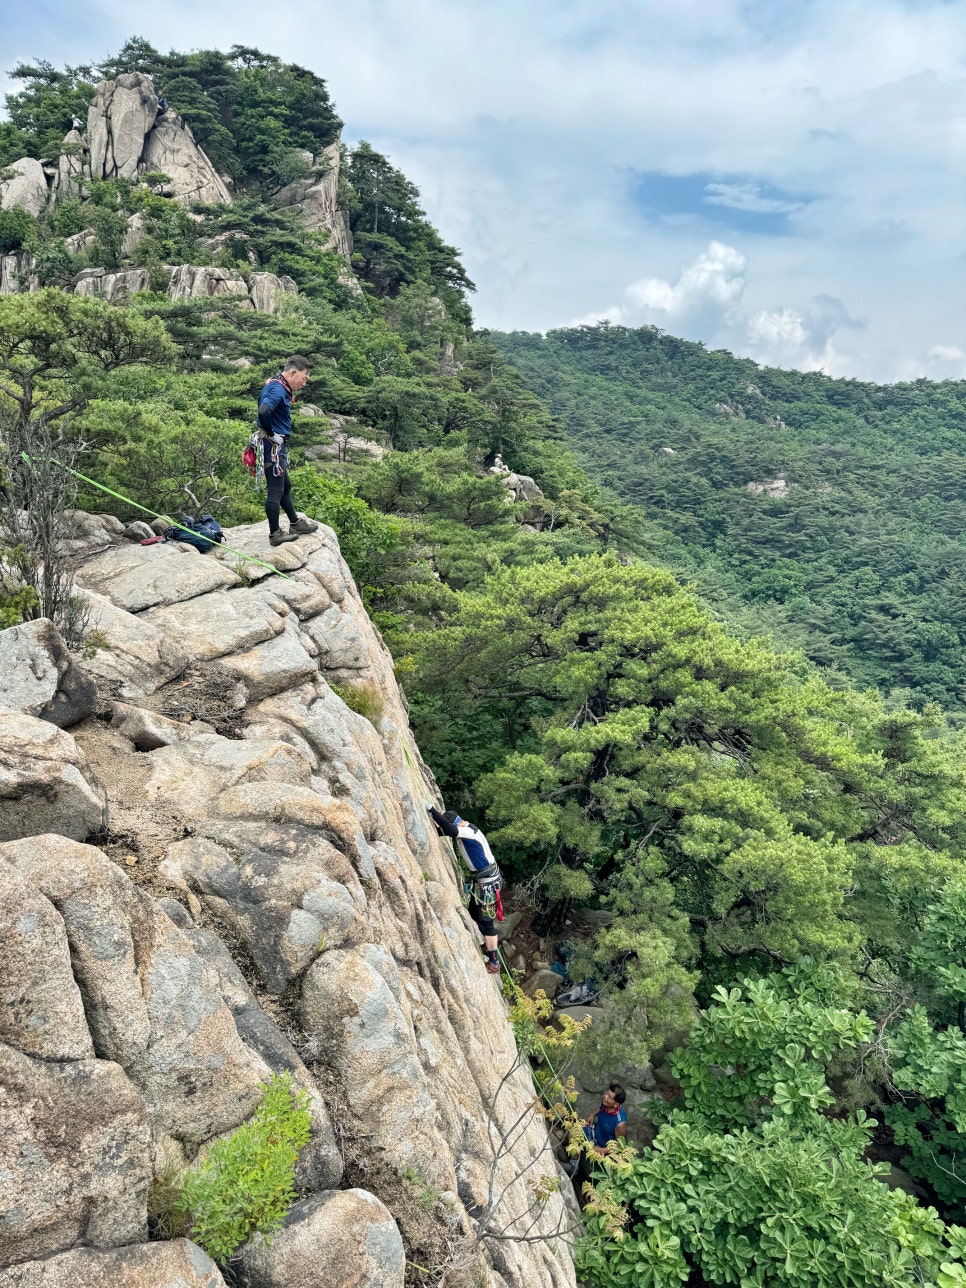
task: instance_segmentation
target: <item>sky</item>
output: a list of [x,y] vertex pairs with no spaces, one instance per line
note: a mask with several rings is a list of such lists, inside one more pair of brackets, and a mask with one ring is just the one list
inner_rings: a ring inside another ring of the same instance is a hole
[[427,213],[446,240],[457,246],[478,289],[472,304],[478,326],[535,331],[605,319],[630,326],[646,324],[771,364],[874,380],[966,378],[966,0],[516,0],[349,0],[345,3],[168,0],[133,12],[129,3],[0,0],[5,69],[32,57],[73,64],[104,57],[136,33],[164,50],[253,45],[309,67],[326,79],[351,144],[365,138],[419,186]]

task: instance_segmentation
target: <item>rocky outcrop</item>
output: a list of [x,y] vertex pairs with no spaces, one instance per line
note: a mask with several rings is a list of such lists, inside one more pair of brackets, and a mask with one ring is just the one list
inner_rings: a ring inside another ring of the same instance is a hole
[[255,311],[270,314],[279,314],[282,310],[285,297],[298,295],[298,287],[294,280],[286,275],[280,277],[268,272],[252,272],[248,284],[251,299]]
[[47,206],[48,198],[47,180],[42,163],[34,158],[22,158],[10,164],[8,168],[14,172],[10,178],[0,182],[0,209],[8,210],[14,207],[19,207],[38,217]]
[[791,487],[785,477],[778,477],[761,481],[753,481],[746,484],[745,490],[754,495],[763,494],[775,499],[782,499],[787,495]]
[[89,178],[89,159],[87,155],[87,143],[80,131],[72,129],[64,138],[52,187],[58,201],[81,196],[84,190],[83,181],[85,177],[85,161],[87,166],[87,174]]
[[33,273],[35,261],[33,255],[26,251],[20,250],[0,256],[0,294],[14,294],[36,290],[39,284]]
[[509,499],[516,502],[530,502],[543,497],[543,492],[532,477],[518,474],[510,470],[504,463],[501,456],[497,456],[493,465],[488,472],[499,477],[507,488],[510,494]]
[[147,268],[135,268],[111,271],[100,268],[83,269],[74,280],[73,293],[79,295],[102,299],[114,305],[122,305],[127,303],[132,295],[150,289],[150,274]]
[[173,269],[168,289],[168,296],[174,300],[189,298],[222,297],[235,297],[239,303],[252,307],[247,284],[244,278],[237,270],[196,266],[184,264]]
[[[244,1249],[237,1272],[248,1285],[400,1288],[414,1205],[404,1186],[418,1185],[446,1238],[471,1258],[495,1256],[501,1280],[481,1262],[480,1273],[514,1288],[569,1288],[574,1279],[565,1248],[571,1218],[559,1194],[537,1203],[528,1181],[557,1171],[528,1070],[519,1065],[498,984],[484,972],[448,851],[429,827],[423,801],[438,797],[413,743],[389,655],[368,617],[330,529],[272,550],[261,524],[229,530],[228,545],[262,559],[260,566],[219,550],[204,556],[175,544],[140,547],[100,524],[91,524],[91,544],[78,552],[76,572],[104,641],[85,664],[116,694],[110,730],[92,718],[67,734],[22,712],[0,718],[0,768],[11,750],[62,771],[100,802],[86,775],[85,747],[108,789],[113,817],[136,820],[139,810],[177,820],[166,835],[140,834],[129,820],[120,863],[82,841],[90,824],[47,828],[39,801],[0,852],[0,985],[10,1005],[0,1024],[0,1106],[30,1125],[0,1138],[0,1262],[40,1266],[52,1285],[64,1282],[76,1244],[90,1244],[117,1282],[164,1283],[168,1264],[144,1262],[146,1193],[153,1174],[177,1175],[207,1143],[245,1119],[270,1074],[285,1071],[309,1092],[313,1139],[298,1161],[299,1200],[276,1240]],[[205,694],[226,685],[242,697],[226,732],[216,732]],[[162,1244],[191,1285],[185,1246]],[[0,821],[7,822],[11,797],[0,771]],[[513,1241],[530,1224],[546,1243]],[[367,1189],[342,1189],[343,1153],[347,1176]],[[52,1127],[78,1119],[68,1138]]]
[[89,716],[95,708],[96,692],[93,681],[72,659],[63,639],[49,619],[38,619],[0,632],[0,704],[50,722],[61,728],[66,728]]
[[340,161],[340,143],[336,141],[323,150],[322,154],[312,159],[312,166],[322,174],[297,181],[280,190],[273,199],[279,209],[296,215],[308,231],[324,231],[329,233],[329,247],[348,261],[352,253],[352,238],[346,213],[338,206],[338,192]]
[[172,197],[184,203],[227,204],[231,202],[231,195],[226,185],[182,118],[170,109],[156,119],[153,127],[143,140],[140,169],[142,173],[162,173],[169,177],[161,189],[161,195]]
[[107,828],[108,811],[104,790],[90,770],[86,758],[71,736],[48,722],[6,707],[0,707],[0,843],[49,831],[80,840]]
[[95,98],[88,112],[87,134],[90,150],[91,176],[96,179],[136,178],[146,136],[154,124],[159,104],[151,78],[143,73],[123,73],[114,80],[101,81],[96,87]]

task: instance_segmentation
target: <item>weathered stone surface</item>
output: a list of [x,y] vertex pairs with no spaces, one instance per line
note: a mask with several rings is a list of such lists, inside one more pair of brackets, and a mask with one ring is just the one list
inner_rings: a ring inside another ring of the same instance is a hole
[[360,1189],[325,1192],[295,1203],[280,1230],[267,1245],[260,1237],[244,1247],[240,1257],[240,1280],[244,1288],[402,1288],[405,1276],[404,1243],[391,1213],[376,1197]]
[[128,217],[128,226],[121,244],[121,256],[130,257],[143,239],[145,231],[144,217],[139,211]]
[[234,297],[239,302],[251,308],[251,302],[245,280],[237,270],[220,268],[205,267],[183,264],[173,269],[168,288],[168,295],[172,299],[219,297]]
[[61,514],[64,535],[63,546],[66,552],[73,556],[77,556],[100,552],[106,549],[115,542],[116,536],[123,531],[123,525],[114,515],[100,514],[93,514],[73,509],[65,509]]
[[99,180],[119,177],[134,178],[137,174],[146,136],[154,124],[157,113],[157,97],[150,77],[140,72],[122,74],[115,79],[102,81],[96,86],[95,99],[88,113],[87,136],[89,140],[91,175]]
[[46,721],[0,706],[0,843],[49,831],[80,840],[106,827],[108,814],[104,790],[88,769],[86,759],[70,735]]
[[164,173],[171,181],[163,186],[163,194],[187,203],[201,202],[207,204],[231,203],[231,194],[202,148],[197,144],[190,129],[181,117],[169,109],[156,120],[144,143],[141,169],[145,172]]
[[209,840],[194,838],[172,844],[166,852],[163,873],[173,878],[180,877],[212,914],[228,925],[254,959],[269,989],[279,994],[323,951],[365,938],[367,905],[365,893],[349,862],[328,840],[296,829],[288,839],[279,825],[266,832],[264,849],[252,851],[241,864],[234,861],[226,850]]
[[107,1250],[82,1247],[42,1261],[29,1261],[0,1272],[0,1288],[222,1288],[224,1281],[213,1261],[195,1244],[184,1238],[163,1242],[154,1242]]
[[69,947],[62,918],[51,903],[4,861],[0,860],[0,1041],[15,1047],[24,1055],[49,1061],[93,1060],[94,1050],[87,1026],[82,998],[72,973]]
[[74,280],[73,293],[78,295],[101,299],[113,305],[123,305],[137,292],[147,291],[150,287],[150,277],[149,270],[145,268],[133,268],[111,272],[102,268],[84,269]]
[[275,693],[297,687],[318,676],[318,665],[302,644],[295,624],[286,619],[285,628],[279,635],[246,651],[223,658],[223,664],[228,671],[244,683],[252,700],[257,700]]
[[12,1047],[0,1045],[0,1266],[53,1255],[81,1241],[106,1248],[146,1239],[146,1200],[151,1171],[148,1124],[143,1102],[119,1066],[104,1060],[51,1061],[31,1058]]
[[297,285],[291,277],[285,276],[280,277],[268,272],[253,272],[249,279],[249,289],[252,302],[256,311],[271,314],[279,314],[282,310],[283,300],[288,296],[295,297],[298,293]]
[[54,835],[11,843],[0,848],[0,857],[55,905],[64,920],[74,972],[84,996],[88,1024],[98,1056],[121,1065],[142,1096],[153,1128],[185,1141],[200,1143],[239,1124],[252,1112],[268,1072],[264,1062],[241,1042],[230,1012],[222,1000],[214,972],[195,951],[190,942],[149,897],[135,887],[101,851]]
[[189,657],[176,635],[164,634],[144,618],[116,606],[105,597],[88,590],[84,595],[90,604],[89,633],[98,632],[96,638],[103,641],[83,662],[87,671],[115,684],[121,697],[129,701],[152,693],[160,686],[183,673],[189,664]]
[[204,733],[213,733],[212,727],[201,722],[182,723],[148,710],[121,702],[113,702],[111,726],[131,742],[138,751],[151,751],[161,747],[183,742]]
[[47,182],[43,167],[40,161],[34,158],[22,158],[5,167],[15,172],[12,177],[0,183],[0,209],[7,210],[19,206],[35,216],[39,216],[46,208],[49,196]]
[[51,621],[44,618],[0,631],[0,704],[50,722],[61,728],[69,727],[93,713],[96,701],[96,688],[91,678],[72,660],[64,640]]
[[37,290],[39,284],[38,279],[33,273],[35,258],[30,252],[19,250],[0,256],[0,294],[13,294]]
[[339,142],[327,146],[316,160],[326,170],[321,178],[298,181],[281,190],[273,199],[279,208],[297,214],[306,228],[311,231],[326,230],[329,234],[331,248],[348,261],[352,253],[352,238],[346,214],[338,207],[338,186],[340,162]]
[[551,970],[547,969],[537,971],[523,983],[523,990],[531,999],[540,990],[552,1001],[555,994],[562,981],[560,976]]
[[173,604],[219,589],[240,584],[240,580],[224,563],[201,555],[191,548],[176,541],[149,547],[123,545],[114,548],[90,560],[76,571],[75,580],[82,588],[104,594],[117,606],[133,613],[162,604]]
[[314,618],[306,626],[306,632],[319,648],[318,665],[323,671],[358,670],[367,668],[369,660],[369,640],[364,636],[357,618],[350,612],[344,612],[338,604],[332,604],[325,612]]
[[[258,589],[241,588],[227,591],[218,591],[184,602],[151,609],[142,618],[164,634],[177,635],[192,658],[197,661],[210,660],[251,648],[282,633],[286,621],[273,605],[273,597]],[[286,611],[284,604],[277,604]]]

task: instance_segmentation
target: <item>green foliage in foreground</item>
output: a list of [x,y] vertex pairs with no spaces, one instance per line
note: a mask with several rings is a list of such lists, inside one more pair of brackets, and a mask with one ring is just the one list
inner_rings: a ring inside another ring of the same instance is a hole
[[300,1149],[309,1142],[311,1128],[307,1093],[293,1086],[289,1074],[274,1077],[267,1085],[251,1120],[212,1146],[202,1163],[185,1174],[182,1183],[181,1205],[190,1223],[190,1237],[207,1251],[213,1259],[224,1264],[240,1245],[257,1233],[269,1236],[279,1228],[296,1195],[294,1183],[295,1167]]
[[600,1218],[592,1215],[577,1254],[578,1273],[593,1288],[676,1288],[684,1283],[737,1284],[753,1288],[876,1288],[916,1283],[944,1288],[966,1283],[960,1259],[966,1252],[966,1230],[945,1226],[935,1212],[875,1178],[887,1169],[862,1160],[873,1124],[861,1114],[848,1120],[829,1118],[821,1111],[834,1102],[824,1075],[832,1058],[872,1036],[872,1021],[825,999],[811,972],[793,972],[718,992],[673,1063],[684,1092],[684,1105],[671,1110],[649,1153],[608,1168],[598,1185],[627,1210],[627,1221],[618,1238],[609,1234]]
[[[560,418],[566,441],[590,473],[645,510],[655,553],[717,604],[726,618],[750,634],[770,630],[785,647],[802,648],[814,662],[836,668],[856,684],[896,692],[897,700],[936,701],[955,713],[966,709],[966,518],[966,381],[923,381],[885,386],[770,368],[664,334],[656,328],[584,327],[534,334],[493,335],[493,339]],[[783,495],[751,494],[746,486],[783,478],[788,487]]]

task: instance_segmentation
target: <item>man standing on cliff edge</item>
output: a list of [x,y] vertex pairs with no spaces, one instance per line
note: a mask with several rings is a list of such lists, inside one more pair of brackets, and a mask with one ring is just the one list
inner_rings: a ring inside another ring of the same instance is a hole
[[[291,409],[296,393],[304,387],[311,374],[311,364],[304,356],[295,355],[287,359],[283,371],[267,380],[259,395],[258,420],[261,432],[266,488],[265,508],[270,530],[270,545],[277,546],[318,530],[318,524],[296,512],[292,503],[288,450],[292,428]],[[280,528],[280,509],[284,511],[289,520],[288,532]]]

